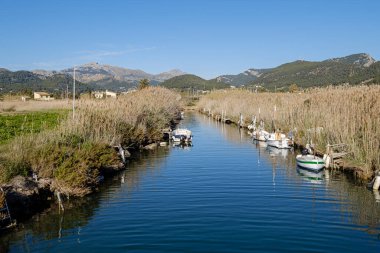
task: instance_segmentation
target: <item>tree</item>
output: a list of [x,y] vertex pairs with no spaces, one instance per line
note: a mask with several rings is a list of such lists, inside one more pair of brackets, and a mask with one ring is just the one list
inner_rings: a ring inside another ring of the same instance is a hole
[[141,90],[145,88],[149,87],[150,83],[148,79],[141,79],[139,82],[138,89]]
[[298,91],[298,87],[297,84],[294,83],[290,85],[289,88],[289,92],[294,93],[292,92],[297,92]]

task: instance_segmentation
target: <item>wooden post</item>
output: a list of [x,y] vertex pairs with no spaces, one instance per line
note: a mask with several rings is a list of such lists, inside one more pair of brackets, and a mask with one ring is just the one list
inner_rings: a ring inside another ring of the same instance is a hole
[[59,205],[59,210],[63,209],[61,210],[64,211],[64,207],[62,201],[61,194],[58,190],[56,193]]
[[380,184],[380,173],[379,171],[376,175],[375,180],[373,186],[373,190],[379,190]]

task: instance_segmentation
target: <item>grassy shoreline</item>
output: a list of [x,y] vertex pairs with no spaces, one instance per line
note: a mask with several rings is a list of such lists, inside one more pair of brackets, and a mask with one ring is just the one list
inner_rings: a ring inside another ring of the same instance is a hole
[[[372,85],[373,86],[339,87],[332,87],[315,89],[302,93],[252,93],[245,90],[215,91],[201,98],[197,106],[198,110],[204,110],[218,116],[223,113],[234,122],[238,122],[240,113],[244,114],[244,120],[247,125],[250,121],[253,114],[264,120],[266,129],[270,129],[272,120],[277,128],[281,128],[285,132],[291,131],[295,133],[296,143],[304,145],[311,140],[316,144],[318,150],[324,151],[327,144],[346,143],[349,155],[346,160],[346,167],[354,167],[359,177],[368,178],[372,176],[375,170],[380,169],[380,141],[378,137],[380,133],[380,86]],[[321,129],[321,131],[313,131],[313,129]]]
[[163,88],[151,87],[126,96],[122,96],[117,99],[95,100],[96,99],[78,100],[74,118],[71,112],[55,126],[37,133],[22,134],[0,146],[0,183],[7,183],[17,176],[29,176],[33,173],[40,178],[49,179],[51,191],[58,191],[69,196],[82,196],[94,191],[99,183],[99,177],[107,172],[120,170],[123,166],[117,152],[113,147],[119,145],[125,148],[130,147],[139,148],[144,145],[158,141],[162,138],[161,129],[166,128],[180,107],[178,94]]

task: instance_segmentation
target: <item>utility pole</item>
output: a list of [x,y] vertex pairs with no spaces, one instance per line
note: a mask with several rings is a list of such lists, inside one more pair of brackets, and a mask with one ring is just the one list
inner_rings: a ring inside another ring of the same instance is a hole
[[73,120],[75,117],[75,66],[74,66],[73,81],[73,97],[72,106]]

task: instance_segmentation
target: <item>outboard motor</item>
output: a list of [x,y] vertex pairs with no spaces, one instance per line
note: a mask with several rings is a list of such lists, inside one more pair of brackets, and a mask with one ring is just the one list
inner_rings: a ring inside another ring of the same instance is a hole
[[309,154],[309,150],[307,148],[303,148],[305,149],[302,149],[301,153],[302,155],[306,155]]

